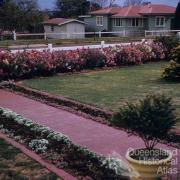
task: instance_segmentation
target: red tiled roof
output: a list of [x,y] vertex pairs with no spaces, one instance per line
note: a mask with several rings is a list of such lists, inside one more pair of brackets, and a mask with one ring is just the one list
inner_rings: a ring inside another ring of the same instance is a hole
[[157,4],[152,4],[144,6],[141,8],[141,9],[140,13],[143,14],[174,14],[176,9],[173,7],[167,5]]
[[125,7],[121,9],[118,13],[113,16],[114,17],[139,17],[143,16],[139,13],[141,9],[141,6],[128,6],[130,7]]
[[93,14],[112,14],[114,18],[115,17],[140,17],[145,14],[174,14],[175,12],[175,8],[170,6],[159,4],[150,4],[148,5],[134,6],[124,7],[106,8],[92,12],[90,13]]
[[86,24],[82,21],[76,20],[77,19],[72,19],[58,18],[52,18],[54,19],[50,19],[48,20],[43,22],[43,24],[57,25],[61,25],[66,24],[71,22],[75,22],[74,21],[79,23]]
[[89,14],[114,14],[118,13],[121,8],[122,7],[112,7],[110,8],[106,8],[94,11],[93,11]]

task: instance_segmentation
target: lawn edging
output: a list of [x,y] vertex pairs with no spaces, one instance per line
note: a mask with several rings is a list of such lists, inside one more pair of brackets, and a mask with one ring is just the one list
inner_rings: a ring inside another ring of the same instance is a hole
[[[15,139],[20,141],[21,143],[23,142],[26,146],[30,146],[29,144],[34,140],[40,140],[44,139],[48,141],[48,143],[46,151],[49,156],[50,152],[58,153],[63,161],[67,163],[66,166],[70,168],[73,168],[87,176],[91,177],[94,179],[106,179],[104,178],[113,179],[129,179],[128,174],[129,176],[129,171],[126,166],[122,166],[122,161],[119,159],[107,157],[100,155],[88,150],[88,149],[75,144],[66,136],[58,132],[56,132],[49,128],[48,127],[37,124],[32,121],[25,118],[8,109],[0,107],[0,127],[1,131],[5,132]],[[55,161],[62,161],[58,159]]]
[[[62,109],[81,116],[101,123],[106,125],[111,126],[109,121],[113,116],[113,112],[93,106],[88,104],[82,103],[78,101],[69,99],[62,96],[57,96],[44,92],[34,89],[15,83],[11,81],[6,81],[8,82],[4,82],[0,83],[0,88],[6,89],[8,90],[32,99],[46,104],[54,107]],[[167,137],[167,139],[161,139],[160,141],[165,144],[168,144],[177,148],[180,148],[180,129],[176,129],[171,131]],[[121,130],[126,131],[126,129],[121,128]],[[115,128],[119,129],[120,128],[114,127]]]

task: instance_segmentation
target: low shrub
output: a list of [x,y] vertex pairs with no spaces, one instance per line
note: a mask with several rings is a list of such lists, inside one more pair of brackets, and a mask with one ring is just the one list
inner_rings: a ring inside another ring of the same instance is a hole
[[170,65],[166,68],[165,69],[163,73],[163,78],[167,80],[178,81],[180,82],[180,45],[178,46],[171,51],[170,57],[172,60],[170,61]]
[[156,43],[161,43],[164,47],[165,49],[166,47],[166,55],[168,59],[169,56],[169,51],[170,53],[172,49],[176,47],[177,47],[180,42],[180,41],[179,37],[174,35],[175,36],[164,36],[156,37],[155,42]]
[[115,114],[114,115],[111,121],[112,124],[118,127],[123,127],[129,134],[133,135],[137,135],[142,138],[144,142],[147,149],[153,149],[160,139],[166,139],[168,136],[168,132],[174,128],[178,120],[175,115],[174,112],[174,107],[173,109],[171,98],[167,97],[164,95],[150,95],[145,98],[146,99],[141,100],[138,104],[128,103],[127,106],[121,108],[120,111]]
[[[0,108],[0,127],[13,134],[14,138],[18,137],[24,138],[27,145],[37,152],[43,152],[47,151],[47,155],[53,152],[55,152],[62,156],[63,161],[67,163],[69,168],[73,168],[82,173],[95,179],[113,179],[111,180],[120,179],[129,179],[129,170],[124,166],[120,163],[116,163],[120,161],[119,159],[113,159],[112,158],[110,162],[107,157],[101,155],[97,155],[97,154],[75,144],[66,136],[60,133],[55,132],[47,127],[34,123],[30,120],[26,119],[12,111],[4,108]],[[57,164],[62,163],[61,161]],[[58,161],[58,159],[55,160]]]
[[29,147],[33,150],[38,153],[44,153],[47,149],[48,144],[49,144],[48,140],[44,139],[33,139],[35,140],[31,140],[29,143]]
[[105,60],[106,58],[104,54],[98,49],[85,49],[82,51],[80,51],[80,57],[85,63],[85,67],[83,67],[87,69],[102,68],[105,64]]

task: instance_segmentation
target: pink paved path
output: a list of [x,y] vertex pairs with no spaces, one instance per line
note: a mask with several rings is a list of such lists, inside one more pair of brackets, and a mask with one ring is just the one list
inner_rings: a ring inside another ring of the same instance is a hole
[[[27,98],[22,96],[18,95],[2,90],[0,90],[0,106],[3,107],[8,108],[24,116],[25,117],[30,119],[40,124],[45,125],[70,137],[73,142],[78,144],[82,146],[86,146],[89,149],[100,154],[106,155],[114,152],[119,153],[123,158],[128,148],[135,148],[144,147],[143,141],[137,137],[128,137],[127,133],[123,131],[115,129],[99,123],[68,112],[66,111],[55,108]],[[161,145],[161,147],[165,147],[167,149],[174,149],[165,145]],[[180,150],[178,150],[178,162],[180,162]]]

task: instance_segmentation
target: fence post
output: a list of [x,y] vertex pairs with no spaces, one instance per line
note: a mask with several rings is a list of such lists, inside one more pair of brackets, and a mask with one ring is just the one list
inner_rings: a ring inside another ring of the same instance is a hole
[[14,29],[13,34],[13,40],[16,41],[17,39],[16,33]]
[[126,30],[124,30],[124,37],[126,37]]
[[51,53],[53,50],[52,44],[48,44],[48,49]]
[[44,39],[47,40],[47,36],[45,32],[44,35]]
[[99,38],[101,38],[101,31],[99,31]]
[[105,41],[101,41],[101,47],[103,50],[105,43]]
[[145,39],[147,36],[147,31],[145,29]]

